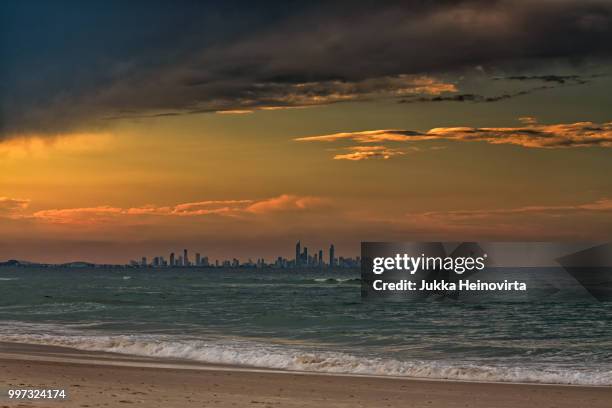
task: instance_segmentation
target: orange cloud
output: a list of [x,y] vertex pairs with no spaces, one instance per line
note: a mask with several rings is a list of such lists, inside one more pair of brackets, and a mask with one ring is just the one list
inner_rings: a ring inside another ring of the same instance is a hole
[[483,141],[493,144],[511,144],[531,148],[561,148],[598,146],[599,147],[612,147],[612,122],[597,124],[590,122],[580,122],[571,124],[540,125],[536,124],[514,128],[468,128],[464,127],[452,128],[438,128],[432,129],[424,135],[417,137],[417,140],[426,140],[432,138],[465,141]]
[[394,156],[407,154],[403,150],[389,148],[381,145],[375,146],[354,146],[346,148],[352,152],[333,156],[335,160],[347,160],[356,161],[365,160],[373,158],[377,158],[388,159]]
[[519,122],[520,122],[527,125],[533,125],[537,123],[537,119],[535,117],[529,116],[523,116],[525,117],[520,117],[518,118]]
[[319,197],[299,196],[283,194],[282,196],[256,202],[250,205],[245,210],[252,213],[265,213],[283,211],[287,211],[304,210],[319,207],[328,201]]
[[423,94],[434,95],[449,92],[458,92],[454,84],[441,81],[433,77],[414,75],[398,75],[372,78],[356,82],[335,80],[306,82],[283,86],[284,92],[275,97],[276,105],[262,105],[257,109],[279,109],[285,107],[300,107],[322,105],[340,102],[358,100],[369,98],[394,97]]
[[4,197],[0,197],[0,217],[14,218],[20,216],[22,211],[26,209],[29,205],[30,200],[24,199],[20,199]]
[[41,210],[32,214],[32,218],[41,220],[52,223],[61,224],[96,224],[108,222],[123,214],[127,214],[126,210],[121,208],[106,206],[99,206],[97,207],[76,208],[64,209],[57,209]]
[[520,146],[527,148],[545,148],[549,149],[579,147],[612,147],[612,122],[608,122],[599,124],[591,122],[580,122],[568,124],[555,124],[549,125],[539,124],[531,117],[520,118],[526,125],[519,127],[477,128],[473,127],[449,127],[433,128],[426,132],[392,129],[351,132],[296,138],[295,141],[304,142],[328,142],[349,141],[362,143],[397,142],[416,142],[432,140],[445,140],[469,142],[485,142],[491,144],[508,144]]
[[242,211],[248,204],[253,203],[253,200],[210,200],[207,201],[179,204],[173,207],[169,213],[169,215],[180,215],[184,216],[201,215],[227,213],[234,211]]
[[404,87],[398,87],[398,91],[394,92],[398,95],[413,94],[422,94],[437,95],[448,92],[457,92],[457,87],[453,84],[439,81],[431,77],[423,76],[415,76],[401,75],[399,80],[406,80]]
[[304,210],[318,206],[326,201],[315,197],[306,197],[283,194],[282,196],[261,200],[213,200],[179,204],[172,206],[158,206],[150,205],[139,207],[122,208],[118,207],[104,206],[62,209],[52,209],[36,211],[28,217],[55,224],[75,224],[79,225],[98,224],[110,222],[119,217],[158,216],[190,217],[211,215],[236,216],[250,214],[261,214],[270,212]]
[[612,212],[612,198],[604,198],[594,202],[574,205],[538,206],[526,206],[514,208],[486,210],[462,210],[456,211],[426,212],[417,215],[423,217],[449,219],[454,219],[485,218],[490,217],[517,214],[554,214],[584,212]]
[[[408,213],[400,221],[408,231],[417,231],[421,234],[433,239],[456,237],[460,239],[524,240],[529,239],[542,240],[577,239],[591,240],[608,239],[612,209],[612,198],[603,198],[592,202],[563,205],[539,205],[492,209],[418,212]],[[388,221],[391,226],[398,222],[397,218],[392,221]]]
[[347,140],[363,143],[375,143],[387,141],[399,142],[410,141],[412,136],[418,136],[419,132],[406,133],[410,131],[389,129],[387,130],[377,130],[353,132],[345,132],[325,135],[296,138],[293,140],[303,142],[333,142]]

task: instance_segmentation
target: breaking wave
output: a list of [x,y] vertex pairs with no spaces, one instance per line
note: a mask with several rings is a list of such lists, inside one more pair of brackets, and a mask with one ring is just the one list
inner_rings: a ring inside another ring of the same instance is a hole
[[612,385],[612,370],[596,369],[571,369],[551,365],[546,367],[528,367],[523,364],[515,366],[505,366],[443,361],[432,361],[420,360],[404,361],[379,358],[367,358],[339,352],[303,350],[282,345],[272,345],[250,341],[232,340],[216,340],[178,339],[167,336],[153,335],[140,335],[136,336],[118,335],[112,336],[104,335],[96,336],[33,334],[8,334],[0,334],[0,341],[59,346],[91,351],[101,351],[149,357],[182,359],[212,364],[222,364],[297,371],[435,379],[441,379],[486,382],[520,382],[589,385]]
[[362,280],[358,278],[316,278],[311,281],[318,283],[337,284],[359,284]]

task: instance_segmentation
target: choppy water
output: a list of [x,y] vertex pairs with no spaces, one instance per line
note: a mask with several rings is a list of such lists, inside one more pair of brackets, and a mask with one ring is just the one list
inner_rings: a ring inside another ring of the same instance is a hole
[[307,272],[269,270],[88,270],[1,268],[0,273],[0,340],[60,345],[84,349],[283,369],[469,380],[612,385],[612,304],[562,301],[469,304],[452,301],[387,302],[364,302],[360,300],[359,271]]

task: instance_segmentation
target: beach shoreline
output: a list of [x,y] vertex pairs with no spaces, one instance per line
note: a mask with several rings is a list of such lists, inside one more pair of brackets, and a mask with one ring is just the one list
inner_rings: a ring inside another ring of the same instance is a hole
[[[332,374],[308,372],[296,372],[224,365],[215,365],[179,360],[135,356],[103,352],[91,352],[61,347],[14,343],[0,343],[0,391],[0,407],[56,405],[70,407],[121,406],[133,404],[150,407],[198,406],[219,407],[356,407],[492,407],[536,406],[541,407],[607,407],[612,399],[612,387],[542,384],[493,383]],[[66,389],[68,396],[67,400],[49,401],[12,401],[6,398],[7,389]]]

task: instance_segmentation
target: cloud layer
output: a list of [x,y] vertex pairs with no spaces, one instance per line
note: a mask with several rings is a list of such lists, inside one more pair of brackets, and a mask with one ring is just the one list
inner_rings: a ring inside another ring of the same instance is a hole
[[404,151],[397,149],[390,148],[380,145],[375,146],[356,146],[348,147],[349,153],[338,154],[334,156],[334,160],[346,160],[355,161],[366,160],[372,158],[377,158],[388,159],[395,156],[400,156],[406,154]]
[[555,85],[577,80],[570,76],[510,74],[526,69],[540,70],[557,62],[570,62],[576,66],[583,62],[608,60],[612,55],[612,3],[603,0],[499,1],[465,1],[449,2],[336,2],[295,4],[291,7],[273,3],[256,7],[227,7],[222,4],[184,3],[175,8],[152,4],[116,2],[105,3],[104,10],[89,4],[71,5],[71,13],[56,12],[57,4],[3,4],[0,12],[6,16],[2,39],[4,89],[0,101],[0,137],[18,134],[47,134],[103,127],[109,118],[161,116],[220,111],[241,111],[309,106],[391,96],[436,95],[457,90],[453,83],[439,78],[481,65],[502,70],[509,81],[541,80]]
[[29,200],[4,197],[0,197],[0,217],[4,217],[11,218],[18,215],[29,206]]
[[485,239],[556,240],[563,239],[596,240],[607,239],[608,232],[611,226],[612,198],[603,198],[596,201],[572,204],[544,205],[533,205],[509,208],[441,211],[415,212],[408,213],[404,222],[412,226],[415,230],[426,231],[434,231],[447,236],[458,236],[462,241],[469,237],[488,237]]
[[[518,207],[505,209],[483,210],[438,211],[417,214],[417,216],[428,218],[437,218],[447,221],[456,220],[473,220],[503,216],[510,216],[516,214],[546,214],[550,215],[557,214],[564,214],[586,212],[612,212],[612,199],[608,198],[603,198],[593,202],[571,205],[539,205]],[[409,216],[415,216],[413,213]]]
[[110,206],[50,209],[41,210],[30,213],[26,212],[30,200],[13,199],[4,197],[0,198],[0,217],[41,221],[47,223],[73,225],[97,225],[120,220],[142,220],[148,217],[182,217],[215,216],[235,217],[297,211],[304,211],[325,208],[329,202],[323,198],[283,194],[279,196],[261,200],[213,200],[197,202],[183,203],[172,206],[159,206],[151,205],[127,208]]
[[525,117],[520,119],[525,125],[520,127],[493,127],[489,128],[463,127],[443,127],[431,129],[425,132],[396,129],[375,130],[337,133],[333,134],[303,137],[294,139],[299,142],[336,142],[345,141],[361,143],[365,145],[348,147],[354,152],[346,155],[336,155],[333,159],[340,159],[359,160],[376,157],[388,158],[404,154],[403,150],[388,148],[382,145],[370,146],[368,144],[387,142],[416,142],[438,140],[443,140],[469,142],[483,142],[491,144],[504,144],[515,145],[527,148],[541,148],[550,149],[584,147],[597,147],[608,148],[612,147],[612,122],[608,122],[599,124],[591,122],[580,122],[568,124],[538,124],[533,117]]

